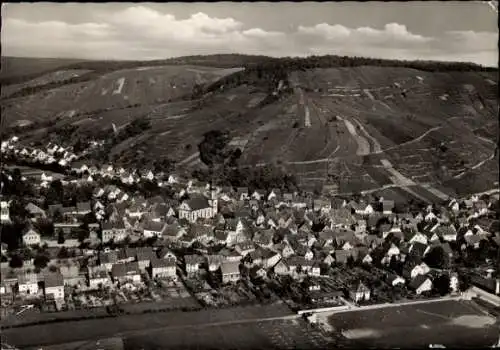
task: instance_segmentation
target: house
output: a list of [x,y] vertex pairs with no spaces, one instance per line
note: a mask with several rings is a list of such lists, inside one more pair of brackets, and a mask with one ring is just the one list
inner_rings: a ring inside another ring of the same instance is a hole
[[4,201],[0,201],[0,223],[7,223],[11,221],[10,219],[10,215],[9,210],[10,202]]
[[389,274],[387,277],[387,283],[388,283],[394,287],[395,286],[400,285],[404,285],[405,283],[405,279],[397,275],[393,274]]
[[166,225],[166,224],[159,222],[151,221],[147,221],[149,222],[146,222],[143,228],[143,234],[145,238],[159,237],[162,236],[163,230],[165,229]]
[[102,243],[106,243],[112,240],[116,242],[122,241],[126,238],[127,234],[126,228],[122,220],[115,222],[106,222],[101,224],[102,238]]
[[240,201],[250,200],[249,199],[249,191],[247,187],[238,187],[236,190],[236,199]]
[[221,255],[222,255],[225,261],[236,262],[238,262],[242,260],[243,256],[242,256],[237,252],[234,250],[232,250],[225,248],[218,253]]
[[220,267],[222,263],[226,260],[225,257],[219,254],[215,254],[217,255],[208,255],[207,258],[207,262],[208,270],[211,272],[217,271]]
[[400,249],[393,243],[392,243],[388,250],[387,250],[383,259],[382,258],[382,263],[389,264],[393,256],[397,256],[396,257],[400,255]]
[[38,282],[39,282],[39,278],[37,274],[35,273],[26,273],[18,275],[18,291],[20,295],[25,296],[34,296],[38,295],[39,291]]
[[331,205],[331,201],[327,200],[319,199],[314,199],[313,202],[313,209],[314,211],[318,211],[326,213],[330,211],[332,209]]
[[266,193],[265,191],[260,189],[256,189],[252,194],[251,197],[252,198],[258,201],[265,199]]
[[310,249],[306,246],[302,245],[298,245],[295,251],[295,254],[302,257],[307,260],[312,260],[314,256],[314,255],[311,249]]
[[428,239],[426,235],[420,232],[413,232],[415,233],[411,233],[410,236],[409,243],[419,243],[425,245],[427,245],[428,241]]
[[381,205],[382,203],[382,211],[384,215],[392,214],[395,204],[393,200],[382,200]]
[[277,275],[288,275],[292,272],[286,260],[287,259],[281,259],[273,268],[273,272]]
[[173,280],[177,280],[176,269],[176,263],[175,259],[169,258],[164,259],[152,259],[150,263],[151,270],[151,274],[152,278],[169,279]]
[[354,210],[356,214],[363,215],[370,215],[374,213],[374,209],[372,205],[363,201],[362,201],[359,203],[352,202],[351,206]]
[[321,268],[319,262],[314,262],[310,271],[310,275],[315,276],[320,276],[321,274]]
[[256,279],[265,278],[267,275],[267,273],[265,269],[259,266],[254,266],[250,269],[249,274],[252,279]]
[[359,282],[355,287],[350,289],[349,292],[349,297],[356,303],[357,303],[364,300],[369,300],[370,298],[370,289],[365,286],[362,282]]
[[40,245],[41,241],[41,235],[30,225],[29,224],[23,232],[22,236],[23,244],[27,246]]
[[281,258],[280,254],[269,249],[264,248],[261,252],[262,252],[262,264],[264,268],[270,268],[276,265]]
[[85,215],[91,212],[91,206],[90,202],[86,201],[88,202],[78,202],[76,205],[76,210],[75,214],[80,215]]
[[141,276],[138,262],[125,262],[127,263],[113,264],[111,272],[112,277],[114,282],[124,283],[128,282],[137,283],[141,282]]
[[280,254],[283,258],[287,258],[295,254],[295,252],[291,245],[285,241],[282,242],[274,245],[272,249]]
[[33,219],[39,219],[46,218],[46,214],[44,210],[34,204],[30,202],[25,207],[25,209],[28,213]]
[[184,258],[186,272],[188,275],[193,274],[195,274],[199,272],[199,268],[202,263],[203,263],[204,259],[202,256],[198,255],[185,255]]
[[209,199],[203,196],[196,196],[190,199],[185,201],[180,205],[179,210],[179,218],[181,219],[185,218],[190,222],[196,222],[200,218],[212,218],[217,214],[218,210],[218,202],[215,195],[215,191],[211,191],[211,198]]
[[119,250],[118,251],[118,258],[117,262],[120,263],[134,262],[136,259],[137,248],[132,248],[126,247]]
[[174,223],[166,225],[163,231],[163,238],[169,241],[175,241],[181,238],[186,232],[187,231],[176,222],[174,222]]
[[419,242],[416,242],[411,244],[408,250],[408,252],[410,255],[419,259],[422,259],[428,251],[429,250],[429,246],[427,244],[423,244]]
[[339,264],[346,264],[350,256],[351,258],[352,256],[352,252],[348,250],[336,250],[335,253],[335,262]]
[[136,249],[135,256],[139,266],[139,269],[142,271],[146,270],[150,265],[151,261],[157,259],[157,255],[156,254],[151,247],[140,247]]
[[99,252],[98,261],[100,265],[105,267],[108,272],[111,272],[112,266],[113,265],[119,262],[118,259],[118,252],[114,250],[112,251],[101,251]]
[[371,265],[373,263],[373,259],[371,255],[368,251],[357,254],[359,255],[358,256],[358,260],[363,264]]
[[254,234],[253,241],[256,244],[262,247],[268,248],[272,247],[273,241],[274,232],[271,228],[270,230],[265,230],[259,231]]
[[457,237],[457,232],[454,226],[450,225],[439,225],[434,231],[438,236],[442,237],[443,240],[448,242],[452,241],[456,241]]
[[88,274],[88,284],[90,289],[98,289],[102,286],[106,286],[111,284],[111,280],[108,272],[112,269],[108,269],[106,265],[102,265],[98,266],[87,266]]
[[237,251],[240,255],[244,257],[245,256],[251,252],[255,250],[255,244],[254,246],[253,242],[247,241],[246,242],[242,242],[237,244],[235,247],[235,251]]
[[64,285],[73,287],[84,284],[86,279],[84,274],[80,273],[80,267],[77,262],[73,262],[70,260],[65,264],[64,264],[59,267],[59,271],[63,276],[64,281]]
[[415,263],[415,261],[409,260],[405,263],[405,264],[403,268],[403,277],[410,280],[414,279],[416,276],[421,275],[426,275],[430,270],[430,269],[423,261],[419,264]]
[[274,199],[279,200],[282,198],[282,195],[280,190],[276,188],[272,188],[267,197],[267,200],[270,201]]
[[223,262],[221,266],[222,281],[223,283],[227,283],[234,282],[239,280],[241,276],[240,277],[239,263],[235,262]]
[[433,285],[431,280],[427,277],[424,275],[418,275],[413,278],[412,279],[408,286],[410,289],[415,291],[418,296],[424,292],[426,292],[432,290]]
[[44,290],[46,298],[50,296],[54,299],[59,300],[64,300],[64,279],[62,274],[58,272],[53,273],[49,273],[44,276]]

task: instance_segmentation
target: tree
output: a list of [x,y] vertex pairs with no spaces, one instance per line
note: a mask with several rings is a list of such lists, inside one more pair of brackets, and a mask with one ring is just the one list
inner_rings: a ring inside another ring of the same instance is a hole
[[58,234],[58,238],[57,243],[59,244],[63,244],[65,241],[64,232],[63,234],[62,230],[59,230]]
[[48,256],[44,255],[37,255],[34,260],[34,264],[37,269],[41,269],[45,268],[50,260]]
[[89,231],[85,229],[80,228],[77,230],[77,234],[78,240],[80,243],[84,241],[88,238],[89,238]]
[[23,260],[19,255],[15,254],[11,256],[11,259],[9,265],[12,268],[21,268],[23,265]]
[[225,152],[225,147],[229,141],[229,137],[228,133],[218,130],[211,130],[204,134],[204,138],[198,146],[199,151],[201,160],[207,165],[210,166],[219,165],[223,163],[227,157],[227,152]]
[[69,257],[69,253],[66,247],[61,247],[58,253],[58,258],[61,259],[67,259]]
[[448,275],[444,274],[436,278],[433,282],[433,288],[435,292],[442,296],[449,294],[451,290],[450,287],[450,279]]
[[446,268],[448,265],[448,259],[445,252],[442,247],[438,246],[434,248],[424,257],[424,261],[429,267],[441,269]]
[[52,222],[52,221],[45,219],[40,219],[36,222],[35,226],[42,236],[48,237],[52,237],[54,234],[54,226]]

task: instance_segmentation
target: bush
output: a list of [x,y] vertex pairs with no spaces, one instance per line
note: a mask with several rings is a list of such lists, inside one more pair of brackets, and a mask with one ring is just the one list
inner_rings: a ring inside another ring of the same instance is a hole
[[11,261],[10,259],[9,266],[12,268],[21,268],[23,265],[23,259],[18,255],[16,254],[11,256]]

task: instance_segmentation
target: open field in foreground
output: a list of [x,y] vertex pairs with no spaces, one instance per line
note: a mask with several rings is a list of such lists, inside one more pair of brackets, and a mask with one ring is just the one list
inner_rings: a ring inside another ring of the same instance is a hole
[[448,347],[482,347],[492,345],[498,338],[500,321],[482,312],[477,305],[469,301],[444,301],[434,303],[402,306],[363,311],[339,313],[332,315],[329,319],[329,324],[349,339],[355,347],[399,348],[416,347],[426,347],[430,344],[442,344]]
[[135,335],[125,339],[125,349],[129,350],[136,349],[234,349],[327,349],[334,345],[317,330],[311,330],[303,320],[295,320],[280,320],[235,324],[220,326],[208,326],[196,329],[168,330],[160,330],[152,332],[145,331],[143,335]]
[[166,328],[160,330],[150,331],[146,330],[133,336],[118,337],[93,341],[83,341],[44,347],[44,350],[83,350],[99,348],[108,349],[125,349],[129,350],[138,349],[268,349],[325,349],[333,347],[332,341],[325,337],[316,329],[312,329],[302,320],[278,320],[274,321],[268,321],[216,326],[210,325],[197,327],[196,329],[188,328],[170,330]]
[[287,316],[293,313],[283,304],[261,306],[239,307],[215,310],[205,310],[194,312],[186,312],[176,311],[164,313],[152,313],[137,315],[126,315],[114,318],[109,318],[38,325],[2,330],[2,338],[9,344],[20,347],[28,347],[72,342],[86,340],[94,340],[131,332],[140,334],[167,327],[175,327],[175,329],[198,326],[210,323],[239,322],[243,320],[256,320],[268,318]]

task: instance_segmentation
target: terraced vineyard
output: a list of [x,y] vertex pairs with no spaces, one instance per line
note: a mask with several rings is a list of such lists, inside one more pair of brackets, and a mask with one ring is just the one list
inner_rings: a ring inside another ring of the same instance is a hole
[[[111,71],[88,81],[66,85],[33,93],[26,96],[2,100],[3,128],[13,124],[22,125],[59,118],[56,127],[71,123],[83,131],[112,130],[112,124],[119,128],[139,117],[148,118],[153,127],[138,139],[146,162],[168,157],[189,170],[200,165],[197,147],[205,132],[216,129],[228,131],[233,142],[230,147],[240,147],[244,151],[238,163],[243,166],[259,166],[270,163],[280,163],[298,175],[304,185],[319,184],[338,186],[340,192],[384,190],[387,186],[419,186],[424,197],[433,196],[419,184],[435,188],[443,183],[456,190],[454,183],[463,184],[470,175],[480,179],[481,185],[469,181],[466,191],[474,191],[477,187],[492,186],[498,177],[498,167],[493,166],[498,129],[497,72],[470,71],[466,72],[430,72],[411,68],[362,66],[292,70],[278,80],[243,72],[238,68],[227,69],[184,65],[144,66]],[[112,155],[124,153],[131,146],[131,141],[125,141],[112,151]],[[338,170],[328,170],[331,162],[341,164]],[[43,138],[45,134],[42,128],[37,137]],[[22,84],[37,84],[36,79]]]

